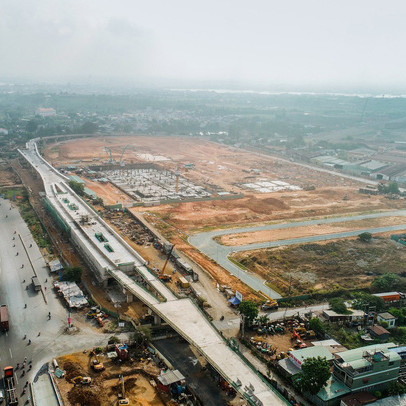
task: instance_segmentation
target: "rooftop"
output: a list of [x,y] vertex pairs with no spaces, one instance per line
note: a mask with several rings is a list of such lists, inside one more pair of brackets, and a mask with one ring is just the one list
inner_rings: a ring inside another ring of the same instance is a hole
[[355,393],[352,393],[346,396],[342,399],[342,401],[345,405],[346,406],[360,406],[376,401],[377,398],[370,393],[368,392],[359,392]]
[[291,351],[290,350],[289,355],[293,357],[301,363],[305,361],[307,357],[308,358],[321,356],[319,357],[324,357],[329,361],[334,359],[334,357],[326,347],[320,346],[313,346],[315,347],[310,347],[302,349]]
[[348,309],[352,312],[347,314],[339,313],[338,313],[330,309],[322,311],[330,317],[339,316],[359,317],[363,317],[365,313],[361,310],[353,309]]
[[327,401],[335,398],[340,397],[351,392],[351,390],[345,385],[340,381],[336,379],[332,376],[328,381],[326,386],[319,391],[317,395],[321,400]]
[[375,335],[379,336],[387,334],[390,334],[390,332],[383,327],[379,325],[375,325],[371,327],[370,326],[370,331],[372,331]]
[[385,312],[383,313],[379,313],[378,316],[383,319],[386,320],[391,320],[396,318],[391,314],[389,312]]
[[397,346],[393,343],[384,343],[382,344],[377,344],[361,347],[354,349],[342,352],[336,355],[343,361],[346,362],[351,362],[363,358],[365,353],[368,352],[372,354],[376,352],[382,351],[386,355],[390,354],[389,349]]

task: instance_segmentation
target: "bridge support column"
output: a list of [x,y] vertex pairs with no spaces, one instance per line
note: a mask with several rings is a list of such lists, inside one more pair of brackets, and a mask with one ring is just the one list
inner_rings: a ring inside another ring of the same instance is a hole
[[162,321],[160,317],[159,316],[154,314],[154,320],[153,324],[156,326],[157,326],[161,325]]
[[123,292],[126,296],[126,302],[128,303],[132,303],[134,299],[134,295],[130,293],[130,292],[123,288]]

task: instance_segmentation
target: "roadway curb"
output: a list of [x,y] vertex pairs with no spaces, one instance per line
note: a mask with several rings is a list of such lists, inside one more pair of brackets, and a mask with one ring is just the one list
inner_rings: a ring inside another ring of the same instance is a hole
[[[19,237],[24,249],[31,266],[32,269],[35,276],[38,277],[28,252],[26,248],[25,244],[20,234],[18,234]],[[45,303],[47,304],[47,301],[41,284],[41,292]]]

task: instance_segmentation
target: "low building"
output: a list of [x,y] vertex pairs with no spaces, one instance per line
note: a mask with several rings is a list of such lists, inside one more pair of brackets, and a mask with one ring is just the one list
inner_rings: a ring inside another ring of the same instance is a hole
[[331,353],[326,347],[320,346],[316,346],[314,347],[310,347],[302,349],[291,351],[288,353],[289,358],[292,362],[297,368],[301,369],[301,365],[307,358],[318,357],[326,358],[330,362],[334,361],[334,357]]
[[404,298],[404,295],[402,293],[398,292],[385,292],[383,293],[378,293],[374,294],[374,296],[381,297],[384,301],[386,303],[396,303],[400,301]]
[[321,389],[316,396],[309,396],[313,403],[319,406],[338,406],[343,398],[350,394],[362,391],[369,391],[373,392],[377,390],[381,391],[386,389],[390,384],[398,379],[400,369],[401,357],[397,353],[388,349],[395,348],[395,344],[391,343],[384,344],[372,345],[346,351],[336,354],[333,367],[333,374],[325,387]]
[[390,332],[383,327],[379,325],[374,325],[369,328],[370,333],[372,337],[381,341],[385,341],[389,339],[390,333]]
[[345,351],[348,349],[336,341],[332,339],[327,339],[329,340],[315,341],[310,343],[314,346],[321,346],[327,349],[333,355],[339,352]]
[[328,321],[333,322],[343,321],[347,322],[351,322],[362,321],[365,315],[365,314],[362,310],[352,309],[348,309],[352,312],[348,314],[343,314],[337,313],[334,311],[329,309],[323,311],[323,315]]
[[381,390],[386,388],[390,383],[398,379],[400,367],[401,357],[395,352],[388,349],[396,346],[392,343],[384,344],[372,345],[347,351],[337,354],[337,358],[334,363],[334,367],[333,372],[335,377],[339,379],[353,391],[366,390]]
[[388,312],[383,312],[385,313],[379,313],[377,316],[377,320],[378,322],[382,321],[388,323],[388,329],[395,327],[396,319],[393,315]]
[[374,402],[378,399],[375,396],[368,392],[362,392],[352,393],[348,395],[341,399],[341,401],[340,406],[361,406],[369,404]]
[[389,350],[393,352],[395,352],[401,357],[401,361],[399,373],[399,380],[404,384],[406,384],[406,346],[401,346],[403,347],[390,348]]
[[38,108],[36,111],[36,115],[38,115],[42,117],[47,117],[56,116],[56,110],[53,108]]
[[333,354],[324,346],[316,346],[297,350],[290,351],[287,358],[278,361],[278,367],[281,373],[286,377],[291,377],[301,372],[301,365],[307,358],[318,357],[326,358],[331,364],[334,359]]

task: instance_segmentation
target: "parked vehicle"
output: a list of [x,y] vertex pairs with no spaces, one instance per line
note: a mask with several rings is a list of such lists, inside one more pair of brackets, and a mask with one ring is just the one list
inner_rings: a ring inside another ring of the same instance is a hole
[[40,291],[41,289],[41,284],[39,282],[38,278],[35,276],[34,276],[31,278],[33,287],[35,291]]
[[1,327],[3,331],[8,331],[9,329],[9,318],[7,305],[1,305],[0,310],[0,319]]
[[8,366],[4,368],[4,374],[3,379],[6,396],[7,403],[9,406],[13,406],[18,404],[18,397],[16,391],[16,387],[14,377],[14,370],[12,366]]

